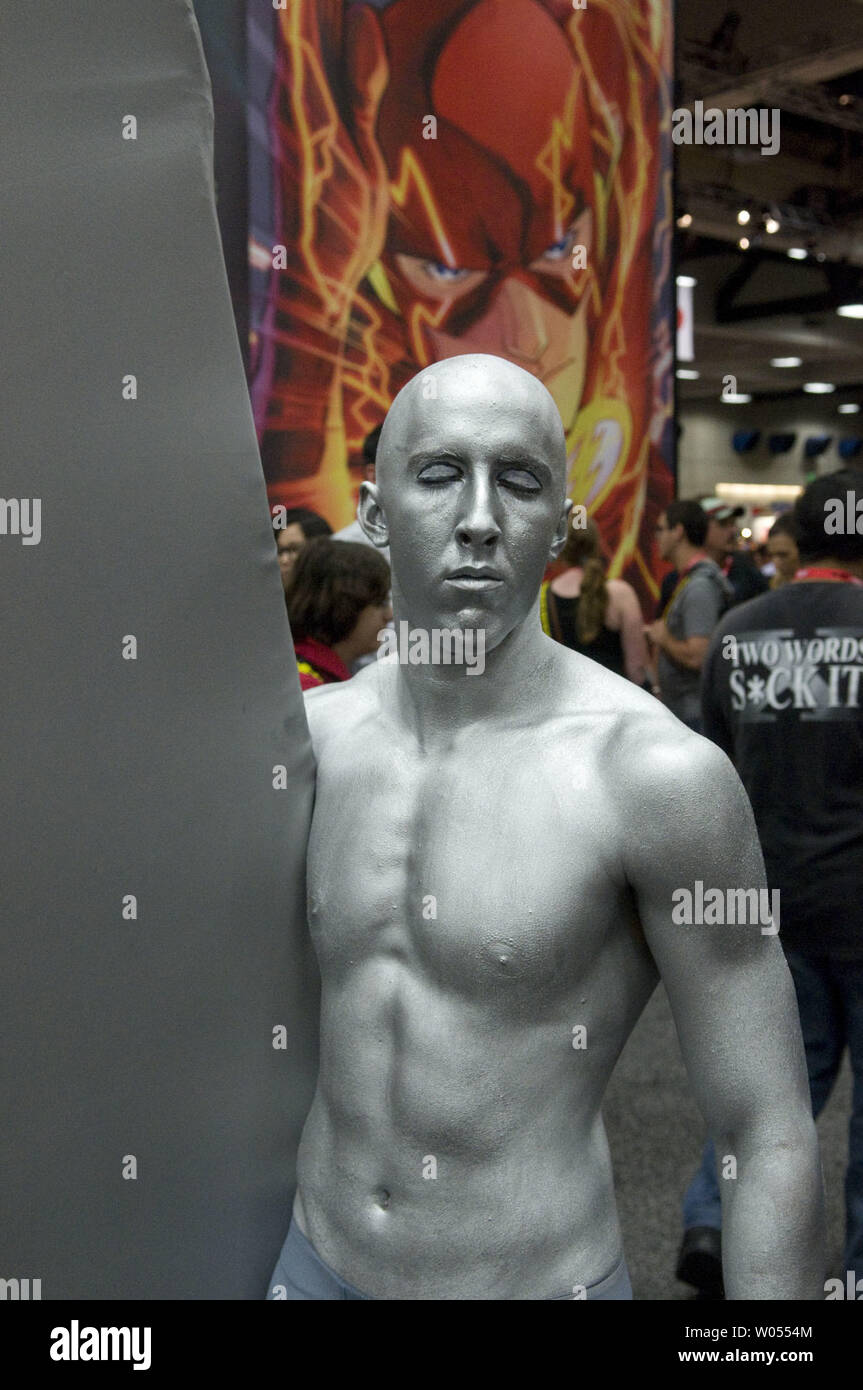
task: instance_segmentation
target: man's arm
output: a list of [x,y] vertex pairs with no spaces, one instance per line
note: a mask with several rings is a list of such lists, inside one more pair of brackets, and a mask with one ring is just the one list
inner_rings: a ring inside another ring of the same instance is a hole
[[620,614],[622,643],[626,676],[635,683],[639,685],[643,684],[647,672],[648,660],[647,644],[644,635],[643,615],[635,592],[626,581],[612,580],[608,583],[609,591],[613,594]]
[[[732,926],[727,890],[765,889],[765,875],[750,805],[738,777],[723,753],[704,739],[670,725],[659,736],[639,730],[619,745],[627,782],[627,875],[635,893],[644,933],[667,990],[691,1084],[718,1152],[723,1213],[723,1264],[727,1296],[732,1299],[822,1299],[825,1270],[822,1178],[794,989],[777,936],[762,932],[763,920]],[[724,923],[698,923],[699,882],[703,896],[711,889],[722,889]],[[690,922],[680,920],[686,912],[685,892],[691,895]]]
[[681,638],[672,637],[663,619],[657,620],[646,630],[650,640],[666,654],[673,662],[687,670],[700,671],[722,608],[722,599],[714,586],[696,577],[683,589],[677,601],[680,606]]
[[645,629],[646,635],[654,645],[665,652],[668,657],[678,665],[689,670],[700,671],[710,642],[709,636],[694,635],[684,639],[677,639],[670,634],[663,620],[657,620]]

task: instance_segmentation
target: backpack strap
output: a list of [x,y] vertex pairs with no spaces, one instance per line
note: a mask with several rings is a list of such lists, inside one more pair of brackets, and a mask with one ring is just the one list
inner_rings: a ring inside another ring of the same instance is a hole
[[705,561],[699,561],[679,580],[667,602],[661,615],[662,621],[666,620],[670,610],[682,591],[697,572],[704,567]]

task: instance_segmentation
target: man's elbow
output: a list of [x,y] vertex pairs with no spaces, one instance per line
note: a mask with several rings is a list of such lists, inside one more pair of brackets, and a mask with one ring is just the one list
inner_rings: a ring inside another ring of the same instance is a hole
[[707,649],[706,645],[699,644],[698,648],[687,648],[683,654],[685,667],[694,672],[700,672],[703,666],[706,657]]
[[809,1104],[800,1103],[789,1109],[780,1131],[775,1125],[768,1128],[757,1126],[743,1128],[732,1138],[728,1135],[725,1155],[736,1176],[744,1177],[748,1177],[758,1186],[763,1186],[764,1190],[795,1192],[798,1198],[818,1203],[823,1194],[820,1154],[816,1127]]

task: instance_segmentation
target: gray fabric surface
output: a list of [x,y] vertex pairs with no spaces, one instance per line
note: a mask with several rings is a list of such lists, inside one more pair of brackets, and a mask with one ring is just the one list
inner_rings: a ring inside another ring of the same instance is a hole
[[[261,1298],[289,1223],[295,1145],[315,1076],[315,977],[305,946],[303,869],[313,770],[258,454],[230,304],[213,203],[211,98],[191,6],[183,0],[89,0],[85,3],[7,6],[2,23],[4,63],[0,172],[4,192],[2,449],[4,498],[41,499],[40,543],[0,535],[5,675],[0,750],[4,773],[2,969],[0,973],[0,1276],[42,1280],[42,1298]],[[272,785],[276,764],[286,764],[288,791]],[[137,399],[122,398],[126,375],[137,377]],[[286,1027],[287,1048],[273,1049],[273,1028]],[[137,120],[137,140],[121,137],[128,115]],[[126,896],[137,898],[137,918],[122,915]],[[122,657],[129,636],[137,640],[137,660]]]

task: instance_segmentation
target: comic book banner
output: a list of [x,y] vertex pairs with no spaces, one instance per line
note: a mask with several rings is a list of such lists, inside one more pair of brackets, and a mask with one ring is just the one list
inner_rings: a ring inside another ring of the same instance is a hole
[[597,519],[613,576],[629,578],[645,600],[657,593],[652,573],[654,520],[672,492],[672,346],[675,309],[671,289],[670,0],[493,0],[379,0],[374,4],[335,0],[249,0],[251,365],[253,403],[271,504],[310,507],[339,529],[354,518],[363,442],[409,377],[434,360],[479,351],[506,357],[542,379],[559,407],[567,433],[571,497]]

